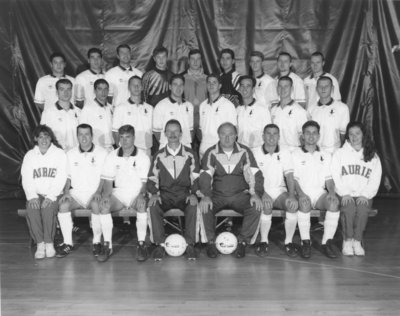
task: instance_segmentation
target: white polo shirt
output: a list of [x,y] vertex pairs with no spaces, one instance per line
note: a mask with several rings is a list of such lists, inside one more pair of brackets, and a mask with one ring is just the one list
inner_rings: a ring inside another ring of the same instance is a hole
[[287,192],[287,189],[285,180],[285,176],[293,172],[293,164],[290,152],[285,150],[280,150],[278,146],[273,154],[271,154],[266,151],[262,145],[254,151],[254,156],[256,161],[259,168],[262,172],[264,177],[264,191],[269,195],[275,200],[280,195],[285,192]]
[[[296,74],[292,72],[291,72],[287,75],[291,78],[293,82],[293,89],[291,94],[291,98],[297,102],[297,103],[306,102],[305,89],[304,82],[301,77],[300,77]],[[279,77],[276,77],[275,86],[276,90],[279,78]]]
[[272,104],[275,103],[279,102],[279,98],[277,94],[276,85],[276,84],[273,78],[266,74],[262,74],[261,76],[256,78],[256,85],[254,91],[254,97],[259,101],[261,105],[265,107],[269,110],[270,109]]
[[80,124],[85,123],[91,125],[93,130],[93,141],[95,145],[101,146],[109,150],[111,149],[114,142],[112,135],[112,116],[111,105],[107,103],[106,107],[97,100],[95,99],[91,101],[87,100],[87,102],[83,109],[82,109],[79,121]]
[[84,101],[84,104],[91,101],[95,99],[94,86],[94,82],[99,79],[105,79],[105,74],[101,71],[100,73],[96,73],[89,69],[82,72],[76,77],[75,82],[75,101]]
[[[319,96],[317,91],[316,88],[319,77],[314,77],[312,74],[304,79],[304,84],[306,92],[307,102],[307,108],[308,110],[317,105],[317,101],[319,100]],[[320,76],[330,77],[333,83],[333,90],[331,94],[331,97],[336,101],[340,101],[341,99],[341,95],[338,82],[336,78],[332,75],[328,73],[324,73]]]
[[271,108],[271,114],[272,122],[278,126],[280,130],[280,139],[279,144],[282,149],[287,149],[291,151],[300,146],[300,137],[302,133],[302,127],[305,122],[308,121],[308,115],[304,108],[292,100],[290,103],[282,108],[280,104],[276,105]]
[[191,136],[190,132],[193,130],[193,106],[190,102],[186,101],[180,104],[172,99],[171,97],[167,97],[162,100],[158,103],[154,109],[153,116],[153,132],[161,132],[160,143],[160,148],[164,147],[167,143],[167,139],[164,133],[165,126],[168,121],[172,119],[175,119],[179,121],[181,125],[183,134],[181,141],[185,146],[191,147]]
[[332,99],[329,103],[325,105],[321,105],[318,100],[318,105],[312,109],[311,114],[312,120],[316,121],[320,126],[320,138],[318,144],[322,150],[326,150],[332,154],[336,150],[341,147],[341,142],[340,135],[344,135],[348,124],[350,119],[349,114],[349,109],[347,105],[339,101],[335,101]]
[[78,145],[77,136],[77,127],[79,124],[79,118],[81,111],[80,109],[70,104],[70,108],[68,110],[64,110],[57,102],[55,107],[47,109],[42,113],[40,124],[44,124],[50,127],[54,133],[57,140],[63,149],[67,151]]
[[126,69],[118,65],[108,70],[105,75],[105,79],[109,84],[109,96],[114,98],[112,104],[114,108],[120,104],[124,102],[130,97],[130,93],[128,87],[128,82],[131,77],[136,75],[137,76],[142,77],[143,73],[139,70],[133,67]]
[[120,127],[127,124],[132,125],[135,129],[135,144],[138,148],[146,150],[151,148],[152,146],[153,107],[146,103],[136,104],[129,99],[115,108],[112,126],[112,131],[117,132]]
[[262,102],[255,99],[254,98],[252,103],[248,105],[241,105],[236,108],[237,112],[238,128],[238,142],[252,149],[263,145],[263,141],[262,136],[264,128],[266,125],[271,123],[271,118],[269,110],[264,106]]
[[65,75],[59,78],[52,75],[47,75],[40,78],[39,79],[36,85],[34,100],[35,103],[44,104],[44,110],[55,107],[55,103],[59,100],[56,91],[56,82],[61,79],[67,79],[71,81],[73,85],[71,101],[73,102],[74,98],[74,90],[75,78]]
[[82,205],[82,206],[87,207],[93,195],[96,191],[100,183],[100,179],[104,163],[107,156],[107,151],[103,148],[94,144],[88,152],[83,152],[79,146],[72,149],[67,153],[68,168],[67,168],[69,180],[70,178],[72,188],[70,192],[74,199]]

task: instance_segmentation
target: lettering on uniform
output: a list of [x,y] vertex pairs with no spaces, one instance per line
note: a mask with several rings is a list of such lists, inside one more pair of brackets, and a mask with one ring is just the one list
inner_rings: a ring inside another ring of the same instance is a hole
[[[346,166],[342,166],[342,176],[347,175],[359,175],[369,179],[372,169],[370,168],[366,168],[365,166],[355,165],[348,165]],[[347,166],[347,170],[346,168]]]
[[56,176],[57,172],[56,168],[51,168],[41,167],[43,168],[34,169],[33,172],[33,176],[34,180],[35,178],[48,177],[54,178]]

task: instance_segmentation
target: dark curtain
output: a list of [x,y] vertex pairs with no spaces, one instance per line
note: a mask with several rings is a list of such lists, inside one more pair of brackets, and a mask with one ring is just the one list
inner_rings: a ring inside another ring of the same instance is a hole
[[276,74],[276,55],[285,50],[294,56],[294,70],[304,78],[309,72],[309,55],[317,49],[326,55],[325,69],[335,75],[339,80],[343,101],[349,105],[352,119],[359,119],[366,123],[374,136],[384,168],[384,179],[381,192],[400,193],[400,168],[398,163],[400,155],[399,121],[400,89],[400,53],[391,53],[391,47],[400,41],[400,2],[380,0],[372,1],[352,0],[214,0],[51,0],[45,1],[1,0],[0,5],[0,130],[0,198],[23,197],[20,182],[20,166],[24,155],[32,146],[31,133],[40,120],[40,114],[32,100],[37,79],[50,71],[48,56],[55,51],[63,52],[67,57],[67,74],[74,76],[86,68],[86,51],[95,45],[103,50],[107,69],[115,63],[116,45],[126,42],[132,46],[134,63],[142,70],[146,69],[155,46],[164,45],[169,50],[169,66],[175,73],[185,70],[188,51],[197,46],[204,55],[203,64],[206,72],[218,72],[218,53],[220,49],[229,47],[235,51],[237,71],[247,73],[248,55],[254,49],[262,51],[266,57],[264,66],[267,73]]

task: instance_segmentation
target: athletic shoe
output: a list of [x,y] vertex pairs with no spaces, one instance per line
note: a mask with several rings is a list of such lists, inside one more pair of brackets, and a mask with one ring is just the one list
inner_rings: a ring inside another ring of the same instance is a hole
[[155,249],[153,251],[152,256],[155,261],[162,261],[165,255],[165,249],[161,245],[157,245]]
[[142,262],[146,261],[148,258],[148,253],[146,244],[143,242],[139,242],[138,246],[137,247],[137,255],[136,257],[137,261]]
[[268,255],[269,246],[267,242],[261,242],[257,244],[255,250],[256,255],[260,257],[264,257]]
[[285,244],[285,251],[288,256],[292,258],[294,258],[298,256],[298,250],[295,244],[293,243],[287,243],[289,244]]
[[311,256],[311,241],[309,240],[302,240],[301,253],[301,257],[305,259],[309,259]]
[[92,250],[93,254],[95,257],[99,256],[102,250],[102,246],[101,243],[94,243],[93,246]]
[[332,239],[328,239],[330,240],[327,240],[326,244],[322,245],[322,251],[325,256],[332,259],[337,258],[337,256],[333,248],[333,243]]
[[236,258],[241,258],[245,257],[246,249],[246,243],[244,242],[239,242],[237,246],[237,248],[235,254]]
[[354,254],[357,256],[365,256],[365,251],[362,246],[360,241],[354,240],[353,239],[352,247],[354,251]]
[[73,251],[73,246],[66,244],[62,244],[57,250],[56,258],[62,258],[66,256]]
[[107,261],[112,254],[112,248],[110,248],[110,243],[108,242],[104,242],[104,245],[102,246],[102,250],[100,254],[97,256],[97,260],[100,262],[104,262]]
[[343,242],[342,254],[345,256],[352,256],[354,255],[353,242],[352,240],[346,241],[345,239]]
[[206,250],[207,256],[210,258],[215,258],[217,257],[219,253],[214,242],[209,242],[207,245]]
[[51,258],[55,256],[56,255],[56,251],[55,251],[53,243],[45,243],[45,250],[46,256],[47,258]]
[[45,243],[43,242],[37,244],[37,249],[34,256],[35,256],[35,259],[41,259],[45,258],[46,254],[45,249]]
[[197,259],[197,255],[193,244],[188,244],[187,248],[186,249],[186,256],[187,260],[195,260]]

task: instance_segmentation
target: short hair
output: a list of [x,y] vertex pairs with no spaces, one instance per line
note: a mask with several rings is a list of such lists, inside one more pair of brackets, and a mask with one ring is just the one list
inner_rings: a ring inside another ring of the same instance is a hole
[[282,52],[278,54],[278,55],[277,59],[278,61],[281,56],[285,56],[289,57],[290,61],[292,61],[292,56],[287,52]]
[[89,59],[91,55],[92,54],[96,53],[100,55],[100,57],[104,56],[102,55],[102,51],[99,48],[93,47],[89,49],[87,53],[87,58]]
[[326,76],[320,76],[317,81],[317,86],[319,82],[323,80],[327,80],[330,81],[330,82],[333,87],[333,81],[330,77]]
[[292,84],[290,85],[293,86],[293,82],[292,78],[291,78],[288,76],[283,76],[279,78],[278,83],[281,81],[288,81]]
[[206,79],[206,81],[207,83],[209,79],[212,78],[216,78],[221,85],[221,79],[219,75],[215,73],[212,73],[208,75]]
[[142,78],[136,75],[133,76],[132,75],[129,79],[128,83],[128,87],[134,79],[136,79],[140,81],[141,82],[142,82]]
[[271,123],[269,124],[267,124],[264,128],[263,133],[265,133],[267,129],[269,129],[274,128],[278,130],[279,133],[280,131],[279,126],[275,124]]
[[219,127],[218,126],[217,133],[220,134],[221,129],[227,126],[228,126],[233,128],[236,135],[238,134],[237,131],[237,127],[233,124],[230,122],[226,122],[222,123]]
[[320,56],[322,59],[323,62],[325,59],[324,55],[319,51],[315,51],[315,52],[311,54],[310,58],[314,56]]
[[172,85],[172,84],[175,79],[179,79],[183,81],[183,83],[185,83],[185,79],[183,75],[181,74],[174,74],[174,76],[173,74],[169,80],[169,84]]
[[247,75],[243,75],[239,77],[239,84],[244,80],[249,80],[253,83],[252,84],[253,89],[256,85],[256,79],[254,77]]
[[168,57],[168,50],[163,46],[159,46],[157,47],[153,50],[152,55],[154,57],[158,55],[158,54],[165,53]]
[[263,53],[259,51],[252,51],[250,54],[250,58],[253,57],[257,57],[261,58],[262,61],[264,61],[264,57],[265,58]]
[[200,50],[196,48],[195,49],[191,49],[188,54],[189,59],[192,55],[198,54],[202,55]]
[[135,136],[135,128],[131,125],[128,124],[121,126],[118,130],[119,135],[127,134],[131,134],[131,135]]
[[81,129],[89,129],[90,131],[91,136],[93,136],[93,129],[91,125],[84,123],[78,125],[76,130],[78,135],[78,130]]
[[96,89],[100,84],[104,84],[107,85],[108,89],[109,88],[109,84],[105,79],[101,78],[99,79],[97,79],[94,83],[94,89]]
[[119,50],[123,48],[125,48],[129,49],[130,52],[131,50],[131,49],[129,45],[127,44],[120,44],[116,49],[117,55],[119,55]]
[[41,133],[46,134],[50,137],[52,143],[56,146],[60,148],[61,148],[56,138],[54,133],[50,127],[46,125],[39,125],[34,129],[33,134],[34,140],[34,144],[37,145],[37,139]]
[[320,126],[317,122],[313,120],[308,120],[310,121],[305,122],[302,127],[302,132],[304,133],[307,128],[309,127],[313,127],[317,128],[319,134],[320,130]]
[[62,58],[65,63],[66,61],[65,55],[60,52],[55,52],[51,54],[49,58],[50,62],[52,62],[54,58],[58,57]]
[[167,121],[166,126],[165,124],[164,132],[166,132],[167,126],[171,125],[175,125],[179,126],[180,132],[182,132],[182,128],[181,124],[178,120],[174,119],[170,119],[172,120]]
[[55,87],[56,85],[56,90],[58,90],[60,85],[63,84],[67,84],[71,86],[72,89],[73,85],[72,83],[69,79],[65,78],[61,78],[63,79],[60,79],[57,81]]
[[233,50],[228,48],[224,48],[226,49],[222,49],[220,52],[219,59],[221,59],[223,54],[230,54],[230,55],[232,59],[235,59],[235,55]]

